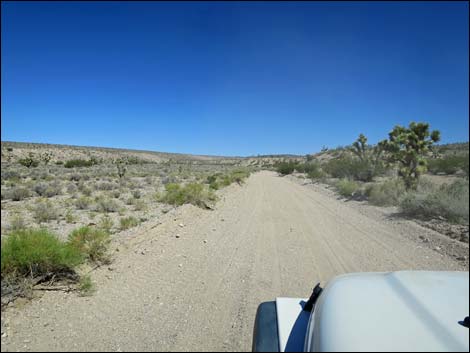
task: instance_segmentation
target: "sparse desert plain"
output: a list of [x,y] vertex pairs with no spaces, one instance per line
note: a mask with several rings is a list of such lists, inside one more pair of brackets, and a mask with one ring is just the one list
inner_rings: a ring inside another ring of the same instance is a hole
[[[404,190],[393,168],[381,170],[368,181],[342,175],[353,158],[348,148],[340,148],[306,156],[211,157],[99,148],[2,142],[1,194],[2,276],[2,306],[1,335],[2,351],[125,351],[250,350],[254,317],[258,303],[280,296],[306,297],[315,283],[325,283],[336,275],[354,272],[412,270],[468,270],[468,144],[441,146],[430,159],[429,172],[422,176],[417,191]],[[4,258],[4,246],[9,238],[42,229],[59,241],[53,244],[60,255],[80,244],[80,257],[72,267],[62,257],[60,271],[53,272],[50,267],[27,268],[20,282],[17,278],[22,267],[13,268]]]

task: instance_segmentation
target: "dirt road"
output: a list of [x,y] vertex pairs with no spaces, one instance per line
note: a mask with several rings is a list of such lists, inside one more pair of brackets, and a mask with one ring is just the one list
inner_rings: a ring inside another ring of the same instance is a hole
[[258,303],[280,296],[308,296],[311,288],[318,281],[324,283],[337,274],[360,271],[385,271],[411,269],[462,270],[460,263],[420,245],[409,236],[430,232],[411,222],[403,228],[364,215],[349,205],[269,172],[260,172],[250,177],[244,186],[232,185],[226,190],[214,211],[205,211],[192,206],[185,206],[168,213],[161,219],[146,223],[132,238],[120,240],[113,265],[96,270],[92,276],[97,285],[97,291],[92,297],[80,297],[74,293],[48,292],[41,298],[18,308],[10,308],[4,313],[6,330],[2,337],[2,350],[54,350],[153,351],[158,350],[185,351],[250,350],[254,317]]

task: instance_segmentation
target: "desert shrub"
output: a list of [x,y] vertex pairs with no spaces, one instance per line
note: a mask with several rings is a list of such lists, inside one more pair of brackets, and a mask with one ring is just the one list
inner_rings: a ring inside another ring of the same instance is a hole
[[65,162],[64,165],[65,168],[84,167],[89,167],[94,165],[98,163],[97,162],[95,159],[86,160],[82,159],[73,159]]
[[32,209],[34,219],[39,223],[46,222],[57,219],[59,216],[59,214],[57,210],[51,202],[47,200],[45,201],[40,199]]
[[141,194],[140,190],[133,190],[132,192],[132,196],[136,199],[140,199],[141,195]]
[[89,261],[97,263],[103,263],[108,261],[107,250],[110,240],[109,234],[101,229],[85,226],[75,230],[69,235],[68,244],[86,257]]
[[170,204],[175,205],[182,205],[187,203],[195,205],[201,207],[207,207],[207,201],[215,201],[215,195],[211,191],[205,190],[204,185],[202,184],[191,183],[184,186],[177,184],[169,184],[165,185],[165,193],[159,197],[159,201]]
[[98,198],[96,201],[96,205],[95,210],[98,212],[106,212],[106,213],[119,211],[119,205],[115,200],[106,198]]
[[137,211],[142,211],[147,209],[147,205],[144,200],[139,199],[135,199],[134,204],[134,209]]
[[372,181],[375,176],[379,175],[382,171],[382,169],[378,167],[371,162],[367,160],[362,161],[358,159],[344,156],[338,158],[332,159],[323,165],[323,170],[333,177],[336,178],[346,178],[361,181],[367,182]]
[[281,162],[276,165],[276,170],[279,174],[284,175],[292,174],[296,168],[296,163],[292,162]]
[[13,187],[7,194],[7,199],[10,199],[14,201],[20,201],[30,196],[30,191],[27,189],[23,187]]
[[18,171],[14,170],[2,170],[1,173],[1,179],[4,180],[12,180],[18,182],[20,179],[21,175]]
[[82,262],[82,257],[79,251],[65,243],[61,242],[58,238],[44,229],[38,230],[19,230],[11,233],[6,239],[2,239],[1,250],[1,270],[2,278],[7,275],[15,277],[24,276],[36,277],[53,273],[70,272],[76,266]]
[[118,198],[119,198],[121,194],[119,190],[113,190],[111,193],[111,195],[112,197],[117,199]]
[[46,197],[52,197],[60,194],[62,190],[62,189],[59,183],[55,183],[49,184],[41,182],[42,183],[39,183],[34,186],[34,190],[39,196]]
[[82,196],[75,200],[75,206],[79,209],[83,210],[88,208],[90,205],[92,201],[89,197],[83,196]]
[[82,175],[78,173],[73,173],[69,175],[69,180],[72,181],[77,181],[77,182],[81,180],[82,179]]
[[74,194],[77,190],[78,189],[76,185],[72,183],[69,183],[66,188],[68,194]]
[[433,174],[445,174],[450,175],[455,173],[460,170],[468,170],[469,156],[468,154],[464,155],[449,155],[442,158],[434,159],[429,159],[427,162],[429,172]]
[[28,157],[24,158],[18,160],[18,163],[28,168],[35,167],[39,166],[39,162],[32,153],[29,153]]
[[66,213],[65,218],[66,222],[70,224],[70,223],[74,223],[76,222],[76,218],[71,210],[68,210]]
[[464,223],[468,223],[469,219],[469,185],[468,181],[458,180],[451,184],[445,184],[438,186],[420,180],[416,191],[409,192],[403,199],[400,205],[401,210],[406,214],[417,217],[430,218],[442,217],[452,222]]
[[341,179],[336,183],[336,187],[340,195],[344,196],[345,197],[352,197],[356,191],[357,192],[359,189],[359,184],[354,181],[353,181],[346,179]]
[[120,221],[120,228],[121,230],[125,230],[136,226],[139,224],[139,220],[134,217],[130,216],[129,217],[121,218]]
[[83,187],[81,191],[83,194],[84,195],[89,197],[90,195],[91,197],[92,191],[90,188],[87,187],[84,187],[84,189]]
[[321,169],[319,164],[314,162],[310,162],[305,164],[303,170],[304,168],[304,171],[310,179],[321,179],[325,177],[326,175]]
[[250,174],[249,172],[250,171],[239,169],[231,172],[230,176],[231,180],[231,182],[237,182],[238,184],[242,184],[246,178],[248,178]]
[[102,190],[107,191],[115,189],[118,186],[112,183],[106,182],[102,182],[96,185],[95,184],[95,189],[98,190]]
[[370,203],[381,206],[387,206],[398,205],[401,199],[406,191],[404,183],[401,179],[395,178],[381,183],[369,185],[366,189],[366,194]]
[[218,177],[219,175],[220,177],[220,173],[218,173],[211,175],[207,176],[206,181],[207,184],[211,184],[216,182]]

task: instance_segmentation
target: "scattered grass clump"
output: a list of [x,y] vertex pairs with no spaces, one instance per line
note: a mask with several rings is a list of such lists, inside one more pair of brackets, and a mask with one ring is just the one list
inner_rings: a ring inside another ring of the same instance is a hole
[[97,226],[98,226],[98,228],[103,230],[104,231],[109,234],[111,233],[111,230],[114,225],[114,224],[111,218],[110,218],[107,214],[102,216]]
[[170,183],[165,185],[165,193],[158,197],[159,201],[170,204],[179,206],[185,204],[192,204],[204,208],[208,208],[208,201],[215,201],[216,198],[212,191],[205,189],[203,184],[192,183],[182,186],[179,184]]
[[73,268],[82,262],[82,255],[79,250],[66,243],[62,242],[55,236],[45,229],[33,230],[19,230],[11,233],[4,239],[2,239],[1,250],[1,272],[2,276],[23,277],[29,276],[34,277],[43,276],[55,273],[72,272]]
[[345,179],[341,179],[335,185],[338,191],[341,196],[349,198],[353,196],[359,189],[359,184],[356,182],[351,180]]
[[9,230],[12,232],[14,232],[26,229],[26,223],[24,219],[20,214],[17,213],[13,215],[11,219],[10,224]]
[[443,217],[451,222],[468,224],[469,220],[469,185],[468,181],[462,180],[458,180],[451,184],[444,184],[440,186],[433,185],[432,183],[420,180],[417,190],[406,194],[400,204],[401,211],[406,214],[415,217],[428,219],[433,218]]
[[95,285],[91,279],[90,275],[85,275],[80,278],[79,284],[78,288],[80,293],[80,296],[89,296],[93,294],[96,290],[96,289]]
[[133,227],[137,226],[139,224],[139,220],[134,217],[130,216],[129,217],[121,218],[120,221],[120,229],[122,230],[126,230]]
[[371,185],[367,187],[365,192],[368,198],[369,202],[375,205],[382,206],[394,206],[399,204],[401,199],[406,191],[404,183],[400,178],[394,178],[381,183]]
[[108,233],[101,229],[87,226],[83,226],[75,230],[69,235],[68,242],[72,248],[76,249],[90,261],[96,263],[105,263],[109,261],[107,254],[107,250],[110,240],[109,233]]

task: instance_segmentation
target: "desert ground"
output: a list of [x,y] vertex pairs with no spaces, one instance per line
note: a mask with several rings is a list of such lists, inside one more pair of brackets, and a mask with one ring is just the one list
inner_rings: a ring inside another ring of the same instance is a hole
[[250,350],[255,313],[258,304],[282,296],[307,297],[313,285],[320,281],[323,285],[335,275],[363,271],[430,270],[453,270],[468,271],[468,243],[451,238],[403,217],[396,217],[394,208],[381,208],[358,201],[342,199],[325,185],[294,176],[281,177],[275,171],[254,171],[241,186],[236,183],[217,191],[218,199],[211,210],[187,204],[179,207],[170,207],[125,232],[115,234],[111,243],[112,263],[89,270],[97,291],[92,296],[80,296],[77,292],[64,290],[37,290],[32,300],[19,299],[2,310],[2,351],[38,350],[53,351],[154,351],[158,350],[185,351]]

